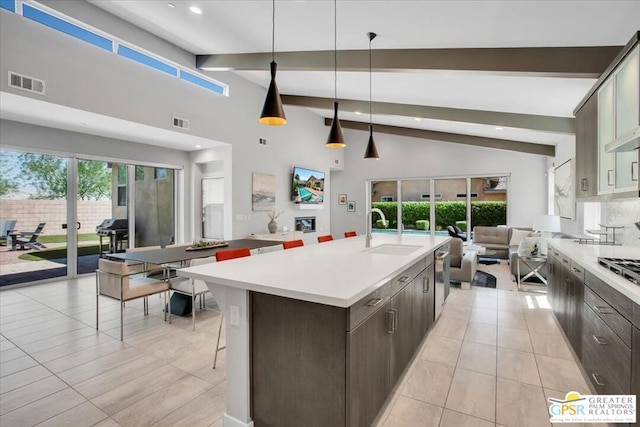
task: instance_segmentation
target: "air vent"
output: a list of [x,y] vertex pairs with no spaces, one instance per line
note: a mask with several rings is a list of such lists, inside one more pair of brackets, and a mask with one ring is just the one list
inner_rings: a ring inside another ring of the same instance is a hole
[[179,128],[187,130],[189,129],[189,120],[173,116],[173,126]]
[[9,71],[9,86],[12,87],[43,95],[45,94],[45,81],[37,79]]

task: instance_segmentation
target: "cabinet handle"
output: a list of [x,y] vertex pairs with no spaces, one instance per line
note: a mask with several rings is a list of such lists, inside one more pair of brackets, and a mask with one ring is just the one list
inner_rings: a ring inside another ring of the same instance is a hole
[[[632,162],[631,165],[631,180],[634,181],[638,181],[638,162]],[[635,164],[635,168],[634,166]]]
[[569,264],[569,261],[568,260],[563,258],[562,261],[567,264]]
[[366,305],[370,307],[374,307],[376,306],[384,300],[381,298],[372,298],[372,299],[368,301]]
[[409,276],[402,276],[397,280],[401,283],[402,283],[406,282],[409,278]]
[[398,314],[397,309],[392,309],[393,317],[393,332],[395,333],[397,330],[397,322]]
[[612,186],[613,174],[613,170],[608,170],[607,173],[607,184],[608,186]]
[[430,278],[426,276],[424,277],[423,278],[423,293],[429,293],[430,287]]
[[599,381],[598,378],[599,375],[595,373],[592,373],[591,375],[595,383],[600,386],[605,386],[605,384]]
[[565,279],[565,284],[567,285],[567,289],[565,293],[565,295],[569,297],[572,296],[572,281],[569,279]]
[[387,320],[389,327],[387,331],[391,335],[394,331],[393,327],[394,323],[393,317],[394,319],[394,314],[392,310],[388,310],[390,311],[387,311]]
[[582,272],[579,268],[573,267],[572,266],[572,271],[578,273],[582,273]]
[[595,335],[592,335],[595,341],[600,345],[609,345],[609,343],[607,341],[602,338]]
[[604,314],[602,315],[611,314],[613,313],[609,312],[608,313],[609,307],[605,306],[599,306],[593,305],[592,307],[594,311],[598,314]]
[[583,178],[582,180],[581,178],[581,191],[588,191],[588,180],[587,178]]

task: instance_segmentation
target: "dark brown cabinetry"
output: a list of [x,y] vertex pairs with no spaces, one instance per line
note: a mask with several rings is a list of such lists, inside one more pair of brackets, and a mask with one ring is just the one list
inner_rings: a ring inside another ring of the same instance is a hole
[[549,250],[549,267],[551,271],[548,280],[548,296],[553,311],[576,354],[580,359],[582,350],[582,309],[584,290],[584,283],[580,278],[581,268],[571,264],[571,260],[557,252]]
[[631,390],[631,394],[635,394],[637,397],[637,399],[640,398],[640,329],[635,327],[633,328],[632,349],[632,371]]
[[347,309],[252,292],[250,297],[251,323],[251,398],[252,416],[255,426],[370,426],[415,352],[434,320],[434,272],[433,255],[429,255],[410,267],[393,279]]
[[598,103],[597,96],[592,96],[582,107],[576,114],[575,118],[576,134],[576,196],[578,199],[597,196],[598,185],[597,181],[598,173]]

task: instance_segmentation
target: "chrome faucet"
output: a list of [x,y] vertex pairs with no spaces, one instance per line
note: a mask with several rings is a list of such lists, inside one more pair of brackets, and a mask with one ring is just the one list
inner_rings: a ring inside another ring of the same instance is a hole
[[366,248],[370,248],[371,244],[372,235],[371,226],[372,228],[371,221],[373,212],[375,212],[379,214],[384,224],[388,223],[384,214],[380,209],[376,208],[373,208],[368,212],[367,217],[367,223],[366,244]]

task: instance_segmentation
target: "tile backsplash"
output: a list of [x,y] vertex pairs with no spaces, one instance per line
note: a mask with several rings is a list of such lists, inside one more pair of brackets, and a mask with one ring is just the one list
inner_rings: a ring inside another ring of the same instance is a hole
[[622,232],[618,232],[616,237],[621,236],[621,242],[623,245],[640,246],[640,230],[633,224],[640,221],[640,199],[629,200],[613,202],[608,202],[604,204],[604,210],[602,218],[604,219],[603,223],[611,225],[624,225],[625,227]]

